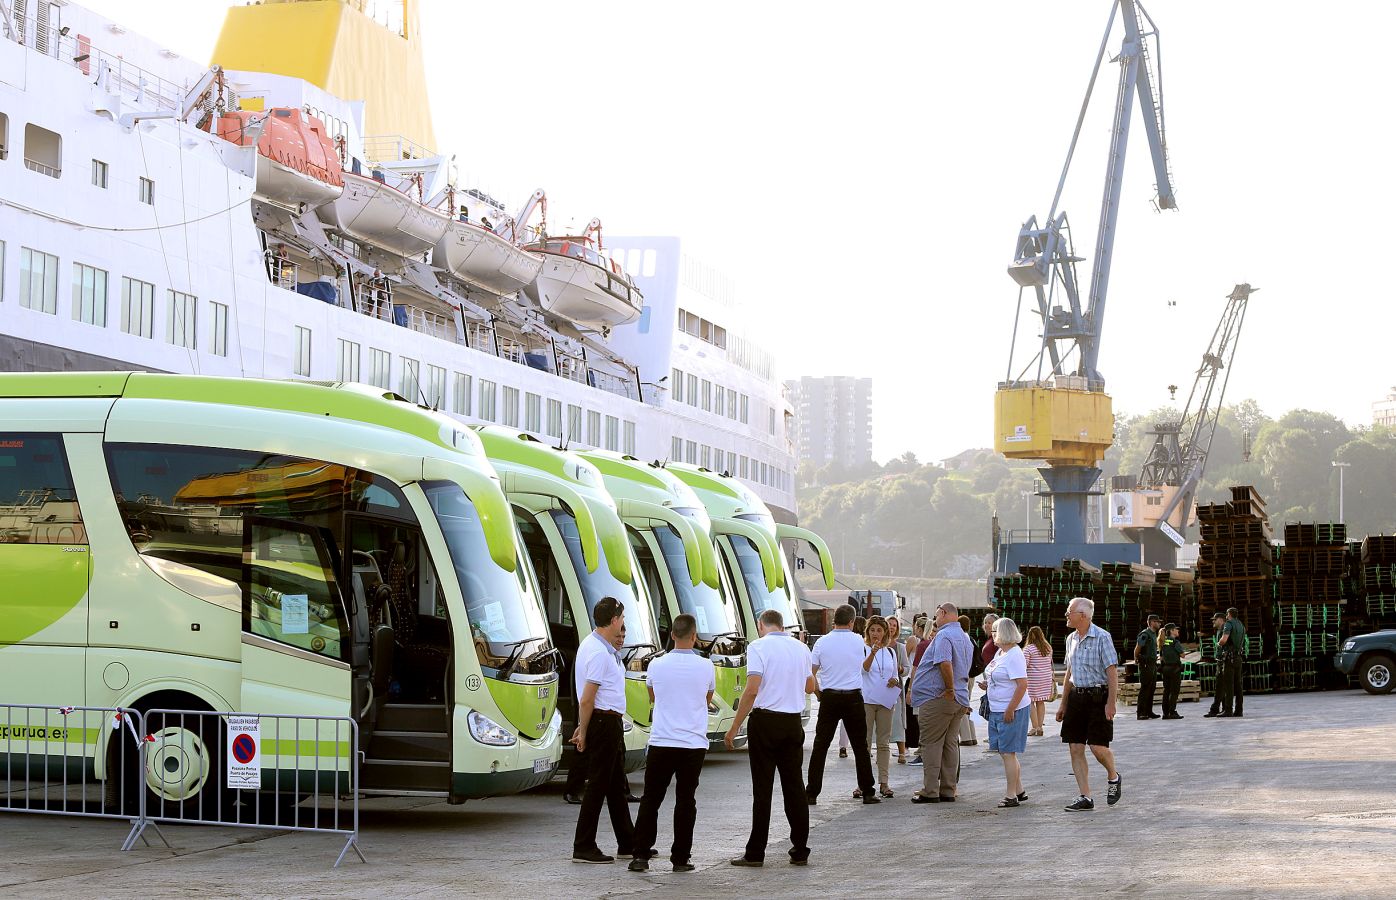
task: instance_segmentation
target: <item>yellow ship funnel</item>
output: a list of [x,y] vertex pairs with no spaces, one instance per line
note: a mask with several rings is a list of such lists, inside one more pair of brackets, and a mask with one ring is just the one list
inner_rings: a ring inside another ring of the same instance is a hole
[[436,148],[421,50],[421,35],[416,0],[400,0],[400,5],[379,3],[398,12],[386,26],[365,13],[366,0],[263,0],[256,4],[229,8],[211,62],[226,69],[268,73],[303,79],[344,100],[365,102],[365,135],[400,135],[423,147]]

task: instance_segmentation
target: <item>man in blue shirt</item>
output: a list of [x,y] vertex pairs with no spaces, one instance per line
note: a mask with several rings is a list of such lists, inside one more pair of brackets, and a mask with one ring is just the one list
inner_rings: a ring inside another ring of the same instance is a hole
[[923,762],[923,787],[911,800],[915,803],[954,802],[960,765],[959,728],[962,716],[969,714],[968,673],[975,646],[960,626],[958,608],[946,602],[934,610],[934,621],[937,629],[931,646],[923,655],[912,680],[911,701],[917,711]]

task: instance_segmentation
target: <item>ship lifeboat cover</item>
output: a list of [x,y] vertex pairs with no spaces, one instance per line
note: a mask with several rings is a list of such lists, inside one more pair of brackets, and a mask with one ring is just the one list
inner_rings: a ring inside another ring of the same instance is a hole
[[[274,108],[266,112],[267,119],[257,143],[260,154],[297,172],[336,187],[343,187],[343,178],[337,153],[322,121],[295,108]],[[219,121],[219,136],[239,146],[247,146],[252,134],[254,121],[263,114],[258,112],[236,111],[223,114]]]

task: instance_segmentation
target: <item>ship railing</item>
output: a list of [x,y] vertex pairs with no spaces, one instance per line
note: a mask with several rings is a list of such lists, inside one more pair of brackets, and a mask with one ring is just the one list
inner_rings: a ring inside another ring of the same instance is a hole
[[376,163],[400,162],[407,160],[427,160],[438,156],[437,152],[415,142],[401,135],[376,135],[365,137],[363,141],[364,155],[369,162]]
[[454,343],[458,343],[453,321],[443,315],[420,309],[416,307],[406,306],[408,329]]
[[485,353],[494,354],[494,335],[491,326],[481,323],[476,323],[468,326],[467,331],[467,345],[473,349]]
[[275,286],[291,291],[295,291],[299,282],[299,266],[291,260],[273,256],[269,259],[270,269],[270,280]]
[[54,178],[59,178],[61,174],[60,168],[41,163],[26,156],[24,160],[25,167],[32,171]]
[[526,363],[526,347],[521,343],[507,339],[499,339],[499,345],[498,356],[503,359],[522,365]]
[[384,289],[368,285],[358,285],[355,292],[356,302],[355,307],[357,311],[366,316],[388,322],[393,322],[393,306],[390,295]]
[[638,399],[636,387],[632,379],[622,378],[612,374],[595,369],[590,369],[590,383],[595,388],[632,399]]
[[573,357],[559,356],[558,361],[558,375],[563,378],[578,383],[587,383],[587,376],[588,368],[584,362]]

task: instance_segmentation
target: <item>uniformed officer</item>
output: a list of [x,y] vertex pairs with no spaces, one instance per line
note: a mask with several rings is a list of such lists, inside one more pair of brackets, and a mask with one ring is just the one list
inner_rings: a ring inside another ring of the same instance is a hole
[[696,792],[709,743],[707,732],[708,712],[715,690],[715,670],[712,661],[696,653],[697,623],[693,615],[685,613],[674,618],[671,629],[673,649],[648,666],[648,687],[654,709],[646,768],[644,793],[636,824],[633,859],[629,871],[647,872],[656,839],[658,813],[672,779],[677,779],[674,813],[674,836],[670,857],[674,873],[694,872],[690,859],[696,811]]
[[732,750],[740,727],[750,714],[748,733],[748,756],[753,786],[752,830],[743,855],[729,860],[733,866],[762,867],[768,836],[774,776],[779,772],[785,813],[791,828],[790,864],[805,866],[811,851],[807,845],[809,828],[808,809],[802,774],[804,731],[801,719],[807,694],[815,691],[810,652],[804,643],[785,633],[782,612],[767,608],[758,618],[759,638],[748,646],[748,679],[732,724],[725,736],[726,747]]
[[1138,668],[1139,690],[1137,701],[1137,718],[1141,720],[1160,718],[1153,710],[1153,702],[1158,676],[1157,662],[1158,652],[1157,636],[1161,623],[1161,617],[1152,613],[1147,616],[1147,627],[1137,636],[1134,657]]
[[1224,630],[1222,639],[1229,652],[1231,663],[1229,670],[1229,685],[1231,704],[1229,711],[1224,708],[1220,717],[1243,717],[1244,681],[1244,657],[1247,641],[1245,623],[1240,619],[1238,608],[1232,607],[1227,610]]
[[600,851],[596,839],[600,811],[603,804],[608,807],[619,855],[630,856],[633,848],[634,831],[625,794],[626,788],[622,763],[624,746],[622,718],[626,704],[624,668],[615,647],[624,638],[624,605],[611,596],[599,600],[592,612],[596,627],[580,644],[575,661],[578,723],[572,738],[588,776],[574,835],[573,861],[581,863],[611,863],[615,858]]
[[1179,626],[1173,623],[1167,623],[1164,627],[1159,639],[1160,670],[1162,683],[1162,697],[1163,719],[1168,720],[1185,718],[1177,712],[1176,707],[1180,691],[1183,649],[1179,636]]
[[1209,711],[1204,717],[1218,717],[1225,711],[1229,716],[1231,683],[1229,651],[1225,650],[1226,630],[1226,617],[1224,612],[1218,612],[1213,615],[1214,639],[1214,653],[1216,668],[1216,679],[1213,703]]

